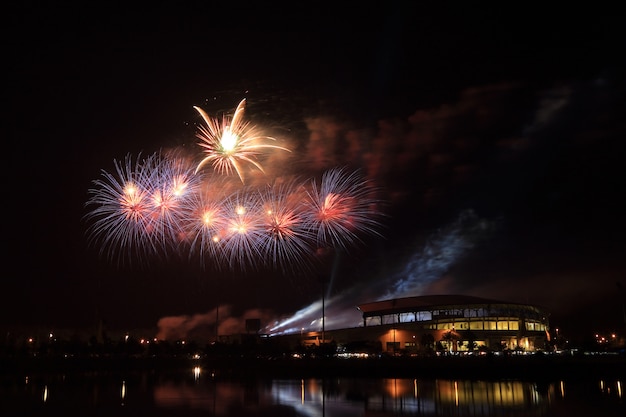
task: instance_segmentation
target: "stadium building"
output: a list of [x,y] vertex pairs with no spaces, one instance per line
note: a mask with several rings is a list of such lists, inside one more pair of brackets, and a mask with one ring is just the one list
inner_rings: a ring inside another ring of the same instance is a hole
[[339,351],[355,352],[364,351],[409,354],[430,352],[453,353],[484,351],[516,351],[533,352],[546,349],[550,341],[548,312],[536,306],[462,295],[430,295],[386,300],[362,304],[357,307],[362,313],[362,327],[309,332],[289,336],[292,343],[308,346],[319,345],[323,341],[337,346]]

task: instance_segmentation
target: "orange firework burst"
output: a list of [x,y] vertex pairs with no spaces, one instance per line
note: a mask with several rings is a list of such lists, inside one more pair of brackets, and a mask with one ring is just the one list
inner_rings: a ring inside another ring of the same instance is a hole
[[193,107],[200,113],[207,126],[200,126],[197,136],[200,140],[199,144],[206,155],[200,162],[196,169],[196,173],[205,165],[210,163],[216,171],[222,174],[230,174],[235,172],[244,183],[242,164],[251,164],[260,171],[265,172],[256,158],[266,149],[278,149],[291,152],[289,149],[266,142],[275,139],[266,135],[262,135],[255,126],[243,120],[243,115],[246,101],[244,98],[237,107],[232,119],[224,116],[221,122],[207,115],[205,111],[198,107]]

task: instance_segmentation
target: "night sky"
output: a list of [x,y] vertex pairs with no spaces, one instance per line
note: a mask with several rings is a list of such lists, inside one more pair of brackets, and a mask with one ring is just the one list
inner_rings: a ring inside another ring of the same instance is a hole
[[[353,15],[320,7],[234,11],[194,6],[153,6],[149,9],[29,7],[9,9],[4,39],[5,95],[5,220],[4,271],[0,286],[0,329],[95,329],[101,319],[111,331],[147,330],[172,339],[209,329],[219,315],[221,333],[243,331],[244,318],[261,318],[265,331],[310,328],[317,331],[324,274],[327,328],[360,325],[357,304],[388,298],[435,294],[462,294],[540,305],[552,313],[552,324],[569,333],[587,330],[624,328],[626,238],[624,169],[626,120],[624,16],[615,11],[570,10],[570,15],[514,15],[509,11],[380,4],[379,8]],[[216,117],[231,112],[244,97],[247,101],[245,117],[291,147],[289,157],[264,162],[268,179],[292,173],[311,178],[334,166],[358,167],[382,192],[381,236],[368,236],[352,248],[330,255],[318,274],[291,275],[280,271],[216,272],[212,267],[171,259],[152,259],[139,265],[116,265],[87,244],[85,216],[89,189],[103,171],[114,172],[114,160],[170,148],[200,153],[195,133],[202,121],[193,105]]]

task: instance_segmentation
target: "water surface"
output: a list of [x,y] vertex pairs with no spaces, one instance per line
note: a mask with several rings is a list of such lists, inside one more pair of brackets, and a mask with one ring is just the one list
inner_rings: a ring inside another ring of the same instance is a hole
[[256,376],[223,377],[197,366],[187,369],[160,371],[107,372],[63,373],[23,375],[3,375],[0,380],[0,416],[32,415],[95,416],[258,416],[326,416],[330,417],[367,416],[579,416],[601,415],[605,417],[626,415],[623,379],[544,380],[540,382],[510,379],[490,380],[471,379],[334,377],[324,378],[267,378]]

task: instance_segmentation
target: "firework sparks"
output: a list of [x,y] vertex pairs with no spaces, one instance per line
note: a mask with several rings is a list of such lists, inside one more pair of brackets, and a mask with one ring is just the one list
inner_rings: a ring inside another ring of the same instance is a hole
[[[209,127],[200,129],[206,156],[195,168],[189,160],[174,152],[166,154],[156,153],[146,158],[132,159],[129,153],[123,161],[114,160],[115,174],[102,170],[102,178],[95,180],[86,205],[92,210],[84,216],[91,223],[88,227],[90,243],[99,245],[100,253],[121,263],[154,255],[161,256],[188,251],[188,258],[199,256],[202,265],[212,262],[220,270],[222,266],[243,271],[249,267],[268,267],[284,271],[307,270],[319,251],[335,248],[345,250],[360,240],[363,234],[378,234],[379,220],[374,188],[356,172],[350,172],[344,168],[335,168],[324,173],[319,184],[314,180],[277,179],[261,188],[244,187],[240,163],[249,163],[263,171],[255,156],[264,148],[288,149],[264,143],[255,128],[242,121],[245,100],[241,100],[232,119],[218,123],[197,107]],[[201,172],[202,166],[209,163],[216,168],[212,175]],[[228,174],[236,171],[242,183],[230,180]]]
[[86,205],[94,207],[87,215],[88,220],[93,221],[88,231],[92,243],[99,243],[101,252],[113,258],[118,253],[123,261],[126,257],[130,261],[133,255],[138,255],[142,258],[152,253],[164,254],[170,251],[181,237],[184,211],[190,197],[194,195],[202,177],[193,173],[193,168],[182,159],[165,157],[156,153],[144,159],[138,158],[135,162],[128,154],[123,162],[115,160],[116,175],[102,170],[103,178],[93,181],[94,187],[89,190],[91,196]]
[[157,154],[135,162],[128,155],[123,162],[115,161],[117,176],[103,170],[103,179],[94,180],[87,205],[94,208],[85,216],[92,222],[88,229],[91,241],[100,245],[100,251],[111,257],[118,255],[129,260],[135,255],[166,254],[176,249],[189,251],[189,258],[198,253],[202,262],[215,261],[218,266],[223,263],[231,268],[245,269],[250,266],[263,266],[297,269],[307,264],[319,249],[340,248],[344,250],[359,240],[361,234],[378,234],[376,203],[372,196],[373,188],[355,172],[351,173],[343,169],[333,169],[324,173],[319,186],[314,179],[305,184],[293,180],[266,186],[261,189],[241,188],[224,196],[224,191],[229,189],[221,181],[195,174],[193,168],[182,159],[170,159]]
[[379,224],[375,209],[377,202],[373,196],[375,191],[371,184],[360,176],[358,171],[349,172],[344,168],[334,168],[324,173],[319,186],[315,180],[311,180],[311,189],[308,193],[308,198],[305,203],[306,207],[306,221],[310,230],[315,233],[318,246],[323,247],[328,246],[341,248],[347,250],[348,246],[358,241],[360,233],[373,234],[379,234],[378,229]]
[[193,169],[184,159],[175,157],[171,158],[155,157],[150,160],[153,165],[148,165],[150,176],[149,183],[150,191],[149,208],[151,212],[149,228],[154,236],[160,240],[160,246],[165,247],[171,242],[179,242],[184,235],[184,228],[182,223],[185,219],[185,213],[192,198],[196,193],[202,177],[194,173]]
[[113,258],[119,252],[123,259],[127,254],[129,261],[134,254],[143,257],[151,246],[153,241],[149,232],[151,220],[150,203],[150,193],[146,186],[150,179],[149,168],[154,155],[143,161],[138,157],[136,161],[132,160],[131,156],[127,155],[124,162],[114,160],[117,176],[103,170],[101,179],[93,181],[94,187],[89,190],[90,198],[86,205],[95,207],[86,215],[88,219],[93,221],[88,230],[91,242],[99,244],[101,254]]
[[221,122],[217,119],[211,117],[201,108],[194,106],[205,122],[207,126],[200,126],[197,136],[200,140],[199,144],[206,155],[197,166],[196,173],[206,165],[210,163],[216,172],[228,175],[236,172],[243,184],[244,180],[243,165],[250,164],[263,173],[263,168],[257,159],[262,152],[269,149],[276,149],[290,152],[289,149],[266,142],[275,138],[261,134],[258,128],[243,119],[246,100],[244,98],[237,107],[232,119],[224,116]]
[[236,268],[245,269],[249,266],[253,266],[258,264],[259,259],[262,259],[259,243],[264,232],[261,210],[258,200],[257,194],[246,190],[240,190],[229,197],[224,201],[223,210],[226,220],[226,235],[223,241],[223,258],[229,264],[231,268]]
[[[186,213],[187,215],[185,223],[185,235],[189,244],[189,256],[191,257],[197,253],[200,258],[201,264],[205,264],[205,261],[218,259],[221,255],[222,245],[222,241],[226,233],[226,220],[223,211],[223,196],[219,193],[213,192],[213,185],[210,191],[201,191],[192,197]],[[215,261],[215,265],[219,267],[221,263]]]
[[312,249],[313,234],[305,226],[303,221],[302,204],[303,186],[292,180],[284,183],[272,185],[259,192],[260,202],[262,206],[263,224],[264,231],[259,244],[264,258],[274,267],[290,265],[294,267],[305,265],[305,260],[311,257]]

